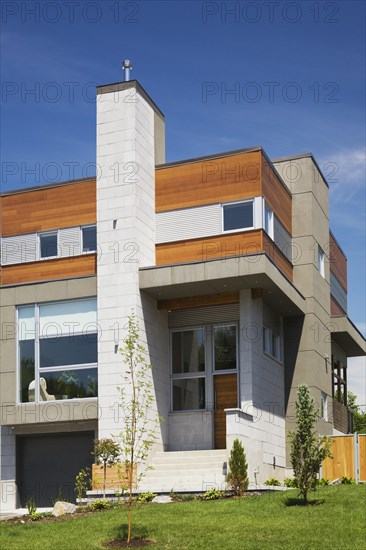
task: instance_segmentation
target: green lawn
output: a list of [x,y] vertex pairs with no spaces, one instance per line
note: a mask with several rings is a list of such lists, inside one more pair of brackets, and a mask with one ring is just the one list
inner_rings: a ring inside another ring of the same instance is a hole
[[[304,549],[309,550],[365,548],[366,534],[365,530],[366,486],[321,487],[311,498],[324,499],[324,503],[310,506],[285,505],[286,497],[296,497],[296,491],[278,492],[256,497],[247,497],[238,500],[230,499],[206,502],[196,501],[162,505],[154,504],[140,505],[135,512],[135,534],[144,534],[156,543],[147,548],[156,549],[222,550],[251,549]],[[78,517],[63,521],[44,523],[38,522],[22,524],[12,524],[0,523],[0,547],[4,550],[18,549],[37,550],[90,550],[102,548],[101,543],[118,537],[124,530],[126,522],[125,510],[116,508],[88,516]]]

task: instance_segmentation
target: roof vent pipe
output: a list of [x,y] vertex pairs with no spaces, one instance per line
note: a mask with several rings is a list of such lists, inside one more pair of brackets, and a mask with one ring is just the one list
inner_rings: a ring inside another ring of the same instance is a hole
[[130,72],[132,69],[132,62],[129,60],[127,59],[123,61],[122,66],[122,67],[124,71],[125,81],[129,81],[130,79]]

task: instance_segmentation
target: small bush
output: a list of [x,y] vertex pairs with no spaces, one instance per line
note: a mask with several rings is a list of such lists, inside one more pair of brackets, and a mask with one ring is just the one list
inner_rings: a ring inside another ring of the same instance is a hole
[[81,501],[86,495],[87,491],[91,486],[91,472],[90,468],[86,467],[85,469],[81,469],[77,475],[75,481],[75,490],[77,498]]
[[223,497],[225,493],[225,491],[222,491],[215,488],[212,488],[210,489],[204,493],[204,500],[215,500],[219,499]]
[[284,481],[284,486],[290,488],[297,488],[297,482],[295,478],[286,478]]
[[240,439],[235,439],[230,453],[229,462],[229,471],[226,477],[226,480],[229,486],[237,496],[242,496],[248,487],[249,481],[247,473],[248,467],[246,460],[246,457],[243,446],[239,440]]
[[183,493],[185,494],[180,494],[176,495],[176,498],[181,501],[183,502],[186,501],[192,501],[196,499],[196,495],[195,495],[188,493]]
[[345,476],[344,476],[340,478],[340,480],[341,484],[348,485],[354,484],[356,483],[354,479],[353,478],[349,478]]
[[34,512],[30,514],[31,520],[33,521],[37,521],[43,517],[43,514],[36,512]]
[[98,510],[107,509],[111,507],[111,505],[107,500],[103,499],[96,499],[89,505],[92,510]]
[[142,493],[138,495],[137,500],[138,502],[143,503],[150,502],[157,495],[151,492],[145,492],[147,493]]
[[264,485],[269,486],[280,486],[281,484],[279,480],[275,478],[268,478],[264,483]]
[[31,516],[36,513],[37,509],[36,503],[34,498],[32,496],[27,502],[27,506],[28,514]]
[[328,486],[330,482],[329,481],[328,479],[324,478],[320,478],[319,480],[318,478],[317,484],[320,486]]

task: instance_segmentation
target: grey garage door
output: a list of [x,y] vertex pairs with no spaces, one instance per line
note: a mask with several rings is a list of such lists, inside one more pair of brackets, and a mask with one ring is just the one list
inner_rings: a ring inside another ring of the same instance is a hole
[[91,453],[93,446],[94,432],[77,432],[71,433],[22,436],[17,436],[17,484],[22,506],[26,506],[27,501],[33,497],[36,502],[37,506],[52,506],[52,500],[62,491],[62,497],[67,500],[75,501],[74,489],[75,477],[81,468],[90,467],[93,461]]

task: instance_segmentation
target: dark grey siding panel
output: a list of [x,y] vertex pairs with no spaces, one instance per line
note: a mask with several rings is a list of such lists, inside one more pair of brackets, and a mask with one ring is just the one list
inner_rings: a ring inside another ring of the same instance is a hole
[[62,498],[73,501],[75,500],[74,490],[75,478],[81,468],[90,467],[94,460],[91,454],[93,446],[94,432],[74,432],[76,433],[51,434],[24,436],[17,436],[17,484],[22,507],[26,506],[27,501],[33,497],[36,502],[37,506],[49,507],[60,489],[62,492]]
[[330,292],[331,294],[342,308],[346,313],[347,311],[347,293],[342,286],[335,275],[334,275],[332,271],[330,271]]
[[232,304],[217,306],[198,308],[176,311],[169,313],[168,320],[169,328],[173,328],[186,327],[196,325],[214,323],[219,323],[235,321],[239,321],[240,319],[239,303],[237,304]]

